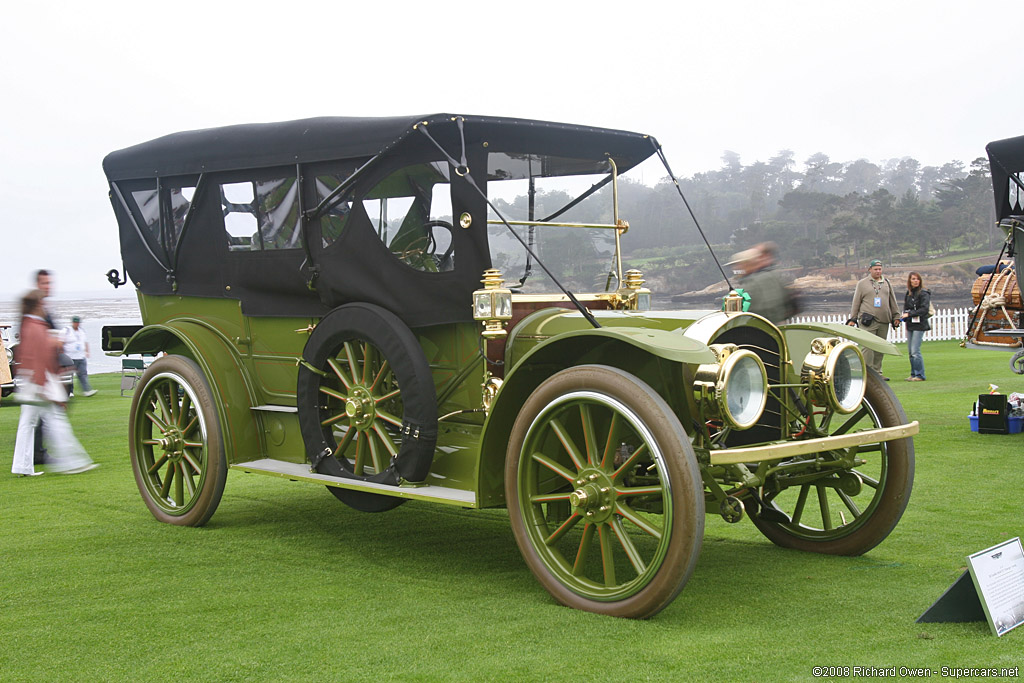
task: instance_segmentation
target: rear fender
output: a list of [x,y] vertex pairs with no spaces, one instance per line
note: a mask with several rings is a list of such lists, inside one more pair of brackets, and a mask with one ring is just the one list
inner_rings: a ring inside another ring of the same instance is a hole
[[266,451],[261,440],[261,431],[252,407],[257,404],[257,398],[249,375],[231,342],[217,331],[201,322],[193,320],[172,320],[167,322],[144,327],[125,344],[124,354],[155,354],[161,352],[185,356],[195,361],[203,372],[211,388],[218,413],[228,463],[239,462],[261,458]]

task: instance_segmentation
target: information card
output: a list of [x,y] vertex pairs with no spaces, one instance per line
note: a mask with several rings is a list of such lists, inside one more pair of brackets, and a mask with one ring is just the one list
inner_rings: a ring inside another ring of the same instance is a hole
[[976,589],[989,624],[994,634],[998,637],[1024,623],[1024,549],[1022,549],[1021,539],[1018,537],[998,545],[968,556],[969,571]]

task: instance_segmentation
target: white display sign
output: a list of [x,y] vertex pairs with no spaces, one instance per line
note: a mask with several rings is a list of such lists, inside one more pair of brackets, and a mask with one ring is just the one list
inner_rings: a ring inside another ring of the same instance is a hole
[[986,616],[993,633],[998,637],[1024,623],[1024,548],[1022,548],[1021,539],[1018,537],[974,554],[968,556],[969,570]]

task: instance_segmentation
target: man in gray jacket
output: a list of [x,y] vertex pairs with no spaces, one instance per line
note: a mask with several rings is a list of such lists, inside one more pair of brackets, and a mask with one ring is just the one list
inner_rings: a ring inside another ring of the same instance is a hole
[[[883,339],[887,338],[889,326],[898,327],[901,313],[891,283],[882,276],[882,261],[875,259],[869,263],[869,275],[858,282],[853,298],[847,325],[857,326]],[[866,364],[882,375],[882,354],[865,348],[863,352]],[[888,377],[882,377],[888,382]]]

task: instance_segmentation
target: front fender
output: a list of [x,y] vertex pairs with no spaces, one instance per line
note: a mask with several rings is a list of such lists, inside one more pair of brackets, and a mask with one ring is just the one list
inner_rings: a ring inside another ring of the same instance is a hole
[[[813,339],[824,336],[836,336],[848,339],[864,347],[886,355],[901,355],[897,346],[872,334],[855,327],[839,323],[796,323],[779,327],[784,335],[794,364],[800,363],[809,351]],[[794,366],[799,369],[799,364]]]
[[511,430],[522,405],[539,384],[556,372],[575,365],[598,364],[622,369],[645,381],[662,394],[675,407],[682,392],[682,373],[676,369],[683,364],[716,363],[716,357],[705,344],[674,332],[656,329],[605,327],[565,332],[547,339],[528,351],[506,375],[500,390],[493,401],[483,428],[478,485],[478,502],[482,507],[504,504],[504,463]]
[[189,357],[199,365],[209,384],[218,413],[228,463],[257,459],[265,453],[257,418],[251,409],[257,401],[250,377],[232,343],[216,330],[200,321],[178,319],[143,327],[125,345],[124,354],[153,354],[164,352]]

